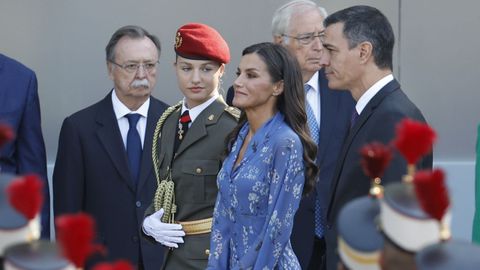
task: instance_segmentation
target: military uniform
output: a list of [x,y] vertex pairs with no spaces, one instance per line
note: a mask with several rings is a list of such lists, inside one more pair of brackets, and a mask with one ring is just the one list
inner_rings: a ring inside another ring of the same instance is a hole
[[372,196],[362,196],[351,201],[344,206],[339,213],[337,225],[338,227],[338,251],[341,262],[349,269],[378,270],[380,269],[379,263],[380,253],[383,243],[383,238],[377,227],[376,219],[380,211],[379,203],[377,199]]
[[[171,168],[171,176],[175,186],[175,197],[176,211],[174,219],[178,222],[198,221],[212,217],[218,189],[216,181],[217,174],[221,168],[222,158],[225,148],[225,141],[226,137],[236,125],[240,114],[238,109],[228,106],[220,96],[215,101],[202,111],[191,125],[174,154],[174,139],[178,134],[178,125],[181,112],[180,106],[166,118],[163,124],[157,146],[159,175],[166,178]],[[165,257],[163,269],[204,269],[207,265],[210,242],[210,233],[193,234],[184,224],[183,228],[186,234],[184,238],[184,244],[180,244],[178,249],[169,250]],[[152,204],[145,214],[149,215],[154,212],[154,208]],[[190,229],[195,230],[195,225]]]
[[464,270],[478,270],[480,267],[480,246],[472,243],[459,240],[450,240],[450,241],[434,244],[423,249],[416,254],[416,265],[418,270],[449,270],[453,269]]

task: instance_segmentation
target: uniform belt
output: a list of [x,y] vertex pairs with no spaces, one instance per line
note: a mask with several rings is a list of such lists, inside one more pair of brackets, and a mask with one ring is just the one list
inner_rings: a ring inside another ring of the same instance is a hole
[[184,231],[186,235],[194,235],[207,233],[211,232],[212,222],[212,218],[205,218],[207,219],[203,219],[191,221],[182,221],[184,222],[177,221],[177,223],[181,224]]

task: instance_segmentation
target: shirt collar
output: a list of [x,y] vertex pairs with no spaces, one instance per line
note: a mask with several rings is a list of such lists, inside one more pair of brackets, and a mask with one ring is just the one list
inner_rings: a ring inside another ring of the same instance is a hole
[[195,122],[194,121],[199,114],[212,103],[220,96],[218,95],[220,94],[216,93],[212,97],[203,103],[192,108],[188,109],[185,104],[186,103],[185,98],[183,100],[181,113],[183,114],[184,111],[189,110],[189,115],[191,119],[191,122]]
[[387,84],[394,79],[393,75],[389,74],[378,81],[374,84],[361,96],[356,105],[355,108],[358,114],[360,115],[363,110],[372,98]]
[[313,91],[318,92],[319,88],[318,90],[319,85],[318,82],[319,73],[318,71],[314,73],[314,74],[306,84],[308,84],[311,88],[311,90],[315,90]]
[[112,92],[112,103],[116,118],[118,120],[126,115],[130,113],[137,113],[146,118],[148,115],[149,106],[150,102],[150,96],[136,111],[132,111],[121,102],[116,94],[115,89]]

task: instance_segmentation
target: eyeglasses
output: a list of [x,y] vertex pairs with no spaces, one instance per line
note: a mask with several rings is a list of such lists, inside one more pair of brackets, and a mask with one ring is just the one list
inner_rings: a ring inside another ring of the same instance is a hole
[[295,39],[301,44],[306,45],[308,45],[314,41],[314,39],[318,37],[320,40],[321,42],[324,35],[324,33],[322,32],[315,35],[314,33],[304,34],[297,36],[292,36],[284,34],[281,35],[283,36]]
[[156,67],[157,67],[158,61],[156,62],[136,63],[129,63],[121,65],[112,61],[109,61],[113,64],[125,70],[126,72],[131,73],[136,73],[140,67],[144,67],[142,68],[147,72],[151,73],[151,72],[155,71]]

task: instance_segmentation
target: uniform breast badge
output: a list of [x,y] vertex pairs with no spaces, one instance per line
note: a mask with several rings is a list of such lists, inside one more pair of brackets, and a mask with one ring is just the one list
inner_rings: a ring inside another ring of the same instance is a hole
[[188,125],[191,121],[191,119],[189,115],[189,111],[187,109],[186,111],[182,113],[181,117],[179,118],[178,129],[178,136],[179,140],[182,140],[188,128]]

